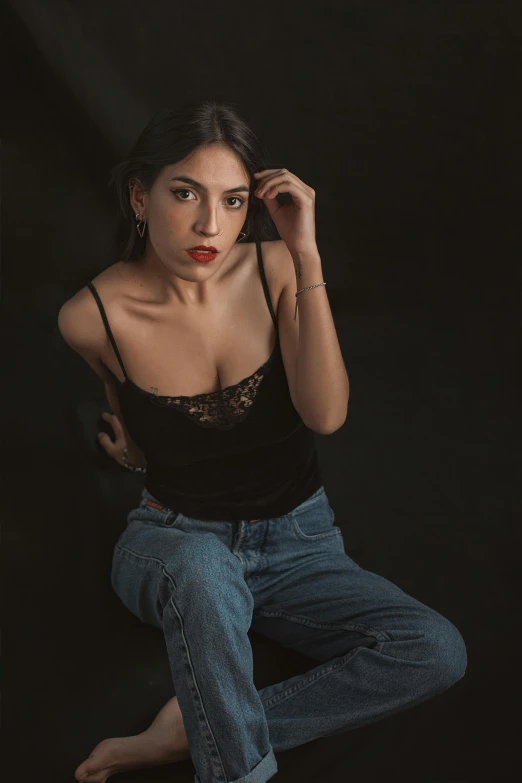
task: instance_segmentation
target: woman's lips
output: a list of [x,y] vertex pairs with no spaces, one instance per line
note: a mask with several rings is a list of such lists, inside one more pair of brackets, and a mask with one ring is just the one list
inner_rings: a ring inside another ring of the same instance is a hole
[[201,251],[192,251],[188,250],[186,251],[192,259],[198,262],[209,262],[213,260],[217,257],[217,253]]

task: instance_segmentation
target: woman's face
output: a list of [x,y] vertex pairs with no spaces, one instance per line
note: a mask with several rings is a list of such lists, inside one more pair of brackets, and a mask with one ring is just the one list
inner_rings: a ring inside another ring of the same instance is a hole
[[[249,195],[250,178],[240,158],[229,148],[223,145],[214,144],[198,148],[183,160],[165,167],[148,193],[143,191],[135,184],[129,189],[132,207],[147,222],[145,264],[164,266],[164,271],[188,281],[204,281],[214,276],[223,263],[236,242],[246,219]],[[219,251],[214,260],[204,264],[193,260],[186,251],[198,245],[212,245]],[[190,184],[182,178],[194,180]]]

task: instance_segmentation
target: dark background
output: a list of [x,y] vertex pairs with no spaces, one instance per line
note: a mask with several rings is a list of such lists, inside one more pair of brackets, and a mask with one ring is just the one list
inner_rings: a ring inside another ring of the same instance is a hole
[[[475,2],[276,2],[240,3],[26,2],[11,0],[2,10],[2,253],[4,650],[4,768],[12,769],[10,780],[72,782],[74,769],[102,738],[140,733],[174,692],[162,634],[136,620],[112,593],[109,578],[112,548],[144,486],[141,477],[118,468],[94,444],[102,410],[109,410],[102,384],[85,362],[65,344],[56,326],[61,304],[113,261],[107,252],[116,214],[107,186],[109,168],[124,153],[157,108],[193,97],[234,100],[272,155],[316,191],[317,236],[329,298],[352,388],[347,423],[331,437],[316,436],[325,486],[350,555],[363,567],[382,575],[453,621],[468,645],[468,673],[451,690],[406,712],[365,727],[278,754],[279,780],[321,783],[332,780],[449,783],[498,782],[520,768],[513,713],[519,713],[520,559],[520,271],[520,126],[522,15],[519,3]],[[252,633],[256,683],[259,688],[310,668],[314,663]],[[194,781],[190,762],[118,776],[120,781]]]

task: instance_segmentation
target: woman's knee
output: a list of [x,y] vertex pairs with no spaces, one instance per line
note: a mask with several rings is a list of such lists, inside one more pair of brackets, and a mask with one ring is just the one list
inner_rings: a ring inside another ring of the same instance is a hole
[[[129,610],[145,622],[160,626],[162,612],[174,594],[182,601],[189,595],[191,607],[201,600],[207,603],[219,602],[228,594],[242,592],[248,601],[253,601],[243,576],[241,563],[215,535],[193,535],[171,531],[170,536],[163,535],[160,547],[153,547],[149,541],[148,555],[141,554],[141,541],[139,551],[133,551],[131,542],[125,547],[117,547],[113,560],[111,581],[115,592]],[[237,591],[231,590],[236,585]]]
[[431,685],[437,692],[447,690],[464,676],[467,666],[467,649],[462,635],[453,623],[439,614],[435,614],[435,616],[431,616],[423,630],[423,637],[422,644],[424,652],[424,661],[430,665],[431,673]]

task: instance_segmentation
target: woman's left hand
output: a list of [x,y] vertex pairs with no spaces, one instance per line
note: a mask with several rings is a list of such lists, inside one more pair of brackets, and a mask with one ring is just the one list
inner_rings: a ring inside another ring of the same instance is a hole
[[[267,169],[253,174],[258,181],[258,187],[255,192],[256,197],[262,198],[275,224],[281,238],[286,244],[290,253],[317,252],[315,229],[315,191],[286,169],[281,169]],[[281,205],[276,198],[277,193],[290,193],[293,202]]]

